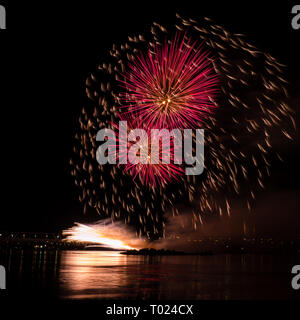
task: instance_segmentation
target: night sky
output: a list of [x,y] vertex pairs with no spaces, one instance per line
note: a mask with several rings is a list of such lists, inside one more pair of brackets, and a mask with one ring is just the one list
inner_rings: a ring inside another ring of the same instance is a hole
[[[288,3],[243,1],[218,4],[214,1],[200,1],[168,1],[135,2],[123,1],[106,3],[102,1],[69,2],[64,5],[57,1],[32,3],[27,1],[21,4],[7,4],[7,30],[0,30],[1,52],[1,74],[4,79],[1,89],[1,109],[2,175],[2,206],[0,220],[0,230],[39,231],[57,231],[79,220],[93,221],[97,218],[92,213],[84,218],[70,172],[69,161],[72,153],[73,139],[77,124],[77,118],[84,102],[86,76],[101,62],[114,42],[124,41],[129,34],[147,31],[153,20],[163,24],[173,23],[176,11],[185,16],[198,19],[204,16],[210,17],[233,32],[247,34],[247,39],[263,51],[270,53],[287,66],[286,77],[290,82],[289,91],[291,95],[290,105],[295,109],[297,123],[299,118],[300,90],[300,30],[296,31],[291,28],[291,12],[292,4]],[[267,184],[269,188],[259,199],[256,210],[261,213],[261,222],[271,226],[267,217],[272,212],[276,226],[293,225],[293,230],[299,226],[299,169],[299,134],[296,141],[287,146],[281,146],[287,158],[286,164],[275,163],[274,175]]]

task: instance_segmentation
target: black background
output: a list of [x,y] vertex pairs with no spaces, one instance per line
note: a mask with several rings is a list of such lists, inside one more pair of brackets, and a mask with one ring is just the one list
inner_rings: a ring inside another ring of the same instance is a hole
[[[110,1],[88,1],[76,2],[48,1],[16,3],[1,1],[7,11],[7,30],[0,30],[0,46],[1,76],[3,80],[1,87],[1,120],[2,196],[0,223],[0,230],[12,230],[57,231],[79,219],[84,219],[71,177],[68,163],[72,150],[73,137],[77,124],[77,118],[82,106],[85,92],[85,78],[102,60],[113,43],[123,41],[131,34],[148,30],[152,22],[156,21],[163,24],[173,23],[176,11],[184,16],[199,19],[204,16],[210,17],[233,32],[244,33],[248,36],[248,40],[256,45],[262,50],[270,53],[287,66],[286,75],[291,84],[289,89],[294,102],[299,97],[300,81],[300,31],[293,30],[291,26],[291,10],[295,2],[277,1],[258,2],[250,1],[184,1],[179,2],[169,1]],[[299,157],[299,152],[294,147],[287,167],[293,189],[299,190],[299,183],[295,182]],[[297,110],[298,105],[292,107]]]

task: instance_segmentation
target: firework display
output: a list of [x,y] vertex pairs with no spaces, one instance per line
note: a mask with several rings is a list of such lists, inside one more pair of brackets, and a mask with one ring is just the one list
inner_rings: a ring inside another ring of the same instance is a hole
[[[250,211],[257,192],[265,188],[264,183],[265,177],[270,175],[270,160],[276,152],[272,147],[274,137],[291,140],[293,134],[289,128],[295,127],[292,110],[287,104],[287,83],[282,74],[283,65],[270,55],[259,50],[242,35],[232,33],[208,18],[197,20],[183,18],[177,14],[175,25],[167,28],[155,22],[148,34],[129,36],[127,41],[119,45],[113,45],[105,62],[89,75],[86,81],[86,93],[88,98],[79,118],[79,126],[71,164],[71,172],[79,189],[79,199],[83,204],[85,212],[89,206],[102,216],[134,225],[138,234],[153,238],[164,235],[165,213],[179,214],[178,203],[188,203],[193,212],[191,222],[195,229],[211,215],[230,216],[232,199],[237,195],[248,197],[245,206]],[[158,164],[116,165],[100,165],[96,159],[97,146],[96,135],[98,130],[104,128],[116,129],[122,116],[129,120],[129,127],[162,128],[200,128],[205,130],[205,152],[204,173],[198,176],[185,176],[179,166]]]

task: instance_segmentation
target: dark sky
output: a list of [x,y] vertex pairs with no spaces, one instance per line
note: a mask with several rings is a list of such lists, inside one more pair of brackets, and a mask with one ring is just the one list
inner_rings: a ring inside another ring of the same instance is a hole
[[[82,218],[82,213],[70,175],[68,163],[72,150],[72,143],[76,125],[76,120],[83,103],[85,77],[100,63],[113,43],[126,39],[128,34],[138,32],[142,33],[148,29],[153,20],[164,24],[173,21],[176,12],[199,19],[203,16],[209,16],[232,31],[246,34],[249,40],[263,50],[270,53],[288,66],[286,75],[291,83],[290,90],[293,107],[299,109],[300,83],[300,30],[296,31],[291,28],[291,11],[292,5],[285,2],[225,1],[220,4],[214,1],[186,1],[170,1],[119,1],[100,1],[68,2],[64,4],[60,1],[38,2],[24,1],[20,4],[7,3],[7,30],[0,30],[0,41],[1,71],[5,84],[1,86],[1,112],[2,170],[2,183],[4,187],[0,220],[0,230],[58,230],[74,221]],[[261,207],[267,206],[277,194],[293,194],[287,201],[294,202],[298,198],[300,185],[296,178],[299,160],[299,139],[286,151],[289,160],[285,169],[279,167],[275,177],[283,177],[281,183],[274,189],[268,191],[266,203],[262,201]],[[290,204],[285,216],[292,215],[295,221],[296,204]]]

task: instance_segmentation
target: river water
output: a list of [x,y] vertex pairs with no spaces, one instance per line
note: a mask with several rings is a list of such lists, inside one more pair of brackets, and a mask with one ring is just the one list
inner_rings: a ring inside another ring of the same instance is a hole
[[136,256],[127,256],[115,251],[66,251],[37,249],[33,250],[8,249],[0,253],[0,264],[4,265],[7,271],[7,290],[12,292],[23,290],[30,292],[37,292],[50,294],[61,299],[179,299],[199,300],[264,299],[295,299],[300,298],[300,291],[293,290],[291,286],[292,275],[291,270],[293,265],[300,264],[300,256],[292,255],[229,254],[206,256],[156,256],[152,257]]

